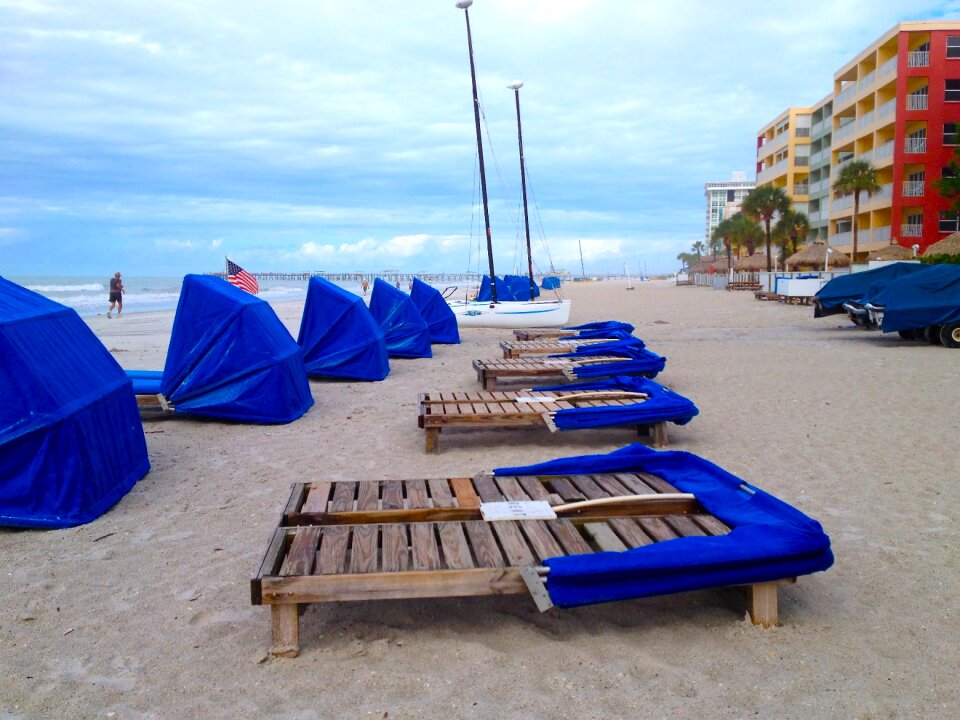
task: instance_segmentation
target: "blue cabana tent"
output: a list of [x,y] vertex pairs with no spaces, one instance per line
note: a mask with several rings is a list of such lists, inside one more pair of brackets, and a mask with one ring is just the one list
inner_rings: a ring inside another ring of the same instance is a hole
[[383,380],[390,371],[385,335],[360,297],[320,277],[312,277],[309,282],[304,310],[297,343],[303,348],[305,368],[309,375],[371,381]]
[[[495,280],[498,297],[498,301],[514,301],[518,299],[514,297],[512,290],[503,279],[495,276]],[[492,297],[490,286],[490,276],[484,275],[478,292],[475,301],[483,302],[490,301]]]
[[680,537],[622,551],[549,558],[543,562],[550,569],[545,584],[553,604],[566,607],[732,585],[742,585],[779,580],[825,570],[834,563],[829,539],[819,523],[779,499],[751,485],[702,458],[687,452],[657,451],[636,443],[608,454],[569,457],[529,466],[496,468],[496,476],[541,476],[598,473],[648,472],[661,478],[681,492],[694,494],[705,509],[732,529],[726,535]]
[[142,426],[130,380],[100,341],[73,310],[0,277],[0,525],[45,528],[69,527],[93,521],[121,499],[150,468]]
[[451,344],[460,344],[460,339],[456,317],[448,304],[439,291],[418,279],[414,277],[410,295],[411,300],[429,328],[430,343]]
[[883,290],[871,295],[869,302],[884,307],[882,329],[885,333],[937,325],[946,325],[960,322],[960,265],[946,264],[929,266],[921,273],[914,273],[891,282]]
[[371,313],[385,334],[389,357],[420,358],[432,358],[429,327],[412,302],[410,296],[379,278],[376,277],[371,295],[370,306]]
[[[164,369],[160,377],[159,390],[174,406],[175,413],[262,424],[287,423],[300,418],[313,403],[301,350],[267,302],[214,276],[186,275],[183,281]],[[137,394],[149,394],[157,374],[131,370]]]
[[618,391],[647,394],[647,398],[627,405],[609,405],[598,407],[578,407],[558,410],[552,417],[558,430],[569,430],[605,427],[620,425],[640,425],[661,422],[672,422],[678,425],[685,425],[694,417],[699,414],[699,410],[691,400],[647,378],[638,376],[615,376],[607,378],[554,386],[540,386],[533,388],[530,392],[547,391],[558,391],[566,395],[579,392],[598,391]]
[[825,284],[816,294],[814,300],[814,317],[822,317],[834,314],[843,314],[843,303],[860,301],[873,285],[878,290],[898,278],[924,270],[931,267],[917,263],[896,262],[873,269],[835,277]]

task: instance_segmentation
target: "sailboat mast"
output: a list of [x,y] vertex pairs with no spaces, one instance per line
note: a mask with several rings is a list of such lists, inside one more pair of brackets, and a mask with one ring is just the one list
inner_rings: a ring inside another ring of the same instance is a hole
[[578,244],[581,263],[582,276],[585,281],[586,275],[584,266],[582,250],[582,240],[578,240]]
[[536,288],[533,274],[532,259],[528,212],[527,197],[525,178],[525,164],[522,135],[519,93],[519,89],[523,86],[522,82],[518,81],[506,87],[514,89],[517,119],[522,194],[528,267],[528,273],[530,288],[530,299],[534,301]]
[[470,25],[468,9],[472,4],[473,0],[461,0],[456,3],[456,7],[464,10],[467,32],[474,110],[476,134],[479,163],[479,169],[486,237],[489,271],[491,283],[491,302],[498,303],[493,257],[492,236],[489,215],[488,200],[482,144],[482,138],[479,105]]

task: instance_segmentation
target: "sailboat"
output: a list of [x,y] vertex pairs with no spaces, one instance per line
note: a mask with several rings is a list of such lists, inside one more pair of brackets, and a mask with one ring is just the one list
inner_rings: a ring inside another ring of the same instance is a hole
[[479,105],[468,9],[472,4],[472,0],[459,0],[455,6],[465,12],[474,108],[479,170],[485,227],[489,275],[491,279],[491,299],[487,301],[451,301],[450,305],[456,317],[458,325],[465,327],[500,327],[509,328],[532,327],[557,327],[565,325],[569,319],[571,304],[569,300],[540,301],[532,299],[535,282],[533,277],[526,195],[525,174],[520,120],[519,89],[523,83],[515,83],[507,87],[514,90],[516,101],[521,172],[529,277],[531,288],[531,301],[498,300],[493,257],[492,242],[484,164]]

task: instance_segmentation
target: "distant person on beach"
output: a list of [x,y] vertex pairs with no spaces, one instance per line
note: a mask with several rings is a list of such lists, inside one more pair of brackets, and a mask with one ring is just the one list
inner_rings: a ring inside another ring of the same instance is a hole
[[107,315],[108,318],[112,318],[112,313],[115,306],[117,307],[117,316],[119,317],[122,312],[122,295],[125,291],[122,282],[120,272],[116,272],[113,278],[109,279],[109,300],[110,304]]
[[361,284],[362,292],[364,296],[366,296],[369,286],[369,285],[368,281],[364,279]]

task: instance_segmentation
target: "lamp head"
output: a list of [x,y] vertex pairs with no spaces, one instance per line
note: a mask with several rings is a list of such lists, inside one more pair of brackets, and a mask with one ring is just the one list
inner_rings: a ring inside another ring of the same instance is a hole
[[516,91],[520,89],[523,85],[523,81],[516,81],[506,86],[508,89],[512,89]]
[[468,8],[473,4],[473,0],[459,0],[456,2],[456,6],[458,9],[462,9],[466,10]]

